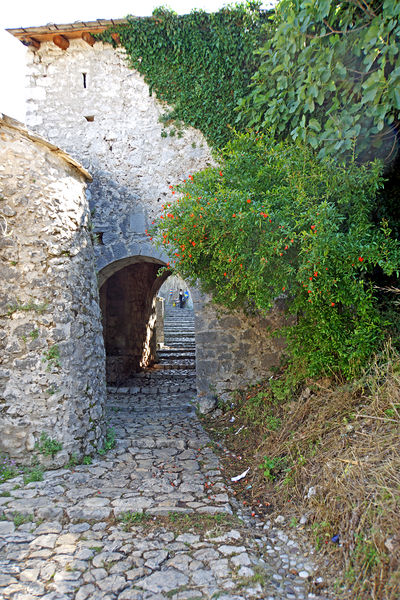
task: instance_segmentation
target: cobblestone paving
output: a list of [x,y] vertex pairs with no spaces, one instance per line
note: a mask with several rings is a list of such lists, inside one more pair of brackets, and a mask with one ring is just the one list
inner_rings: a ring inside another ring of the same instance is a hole
[[[43,481],[24,485],[21,476],[0,485],[0,508],[6,520],[0,521],[0,597],[9,600],[31,600],[37,598],[49,600],[148,600],[176,600],[218,598],[222,600],[236,600],[249,598],[284,599],[316,598],[306,590],[314,568],[297,545],[278,529],[250,528],[239,521],[237,526],[222,527],[219,515],[232,513],[232,509],[217,458],[207,445],[209,440],[199,424],[190,401],[193,396],[181,370],[179,383],[163,372],[139,379],[135,386],[111,392],[109,405],[110,423],[115,429],[117,446],[103,457],[99,456],[89,465],[47,472]],[[174,518],[186,513],[188,523],[209,514],[208,524],[215,519],[215,526],[183,533],[165,525],[160,516],[172,513]],[[144,510],[151,520],[130,528],[119,518],[128,512],[135,519]],[[33,520],[16,526],[22,514]]]
[[[194,410],[194,369],[174,368],[170,363],[169,367],[138,375],[127,387],[110,389],[108,406],[109,424],[115,431],[116,447],[102,456],[95,457],[92,464],[46,472],[43,481],[25,484],[20,476],[0,486],[0,600],[204,600],[208,599],[231,600],[261,599],[278,600],[326,598],[309,592],[311,580],[316,578],[310,554],[274,524],[257,522],[242,513],[240,520],[234,517],[235,502],[224,481],[218,458],[214,455]],[[166,352],[165,361],[171,363],[171,356]]]

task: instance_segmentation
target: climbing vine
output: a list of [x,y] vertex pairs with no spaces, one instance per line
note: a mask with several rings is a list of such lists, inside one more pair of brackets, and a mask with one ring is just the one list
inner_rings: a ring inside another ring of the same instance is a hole
[[260,10],[257,1],[222,9],[214,13],[195,11],[185,15],[179,15],[165,8],[157,8],[150,18],[128,17],[129,24],[111,28],[96,38],[115,44],[116,33],[127,52],[131,66],[143,74],[151,92],[155,91],[159,100],[166,101],[172,109],[164,115],[164,121],[175,120],[200,129],[212,146],[223,146],[232,134],[230,129],[236,118],[235,109],[239,101],[245,94],[251,79],[259,64],[259,58],[254,52],[261,44],[263,37],[263,25],[267,20],[270,13]]
[[339,0],[281,0],[274,11],[262,11],[258,2],[252,1],[222,9],[214,14],[196,10],[188,15],[179,15],[165,8],[157,8],[150,18],[128,17],[129,23],[108,30],[96,38],[115,44],[117,38],[126,49],[131,66],[143,74],[152,91],[172,108],[164,117],[200,128],[212,146],[222,146],[230,139],[232,123],[241,131],[248,126],[271,131],[281,139],[288,137],[304,141],[319,151],[319,157],[330,155],[342,158],[357,155],[364,160],[380,157],[390,161],[396,154],[399,131],[400,97],[400,3],[396,0],[345,1]]

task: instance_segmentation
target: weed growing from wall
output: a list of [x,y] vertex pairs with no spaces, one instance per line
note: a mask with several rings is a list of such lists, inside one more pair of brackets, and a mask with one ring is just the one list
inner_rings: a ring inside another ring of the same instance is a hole
[[43,455],[48,456],[54,457],[58,452],[62,450],[62,443],[57,441],[56,439],[52,439],[47,433],[43,432],[42,433],[39,440],[35,445],[35,449]]
[[55,344],[49,348],[44,354],[42,361],[47,362],[47,366],[46,370],[50,372],[52,368],[61,368],[60,355],[59,346]]

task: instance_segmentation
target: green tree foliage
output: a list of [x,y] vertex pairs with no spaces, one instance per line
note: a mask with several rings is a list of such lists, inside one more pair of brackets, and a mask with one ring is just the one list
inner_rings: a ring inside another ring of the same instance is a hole
[[238,123],[269,129],[281,138],[289,137],[305,141],[319,151],[319,156],[348,156],[355,152],[364,159],[379,157],[390,160],[395,154],[400,112],[400,2],[396,0],[281,0],[272,19],[266,44],[260,49],[261,65],[253,79],[253,87],[250,93],[241,103]]
[[260,10],[258,1],[220,9],[216,14],[197,11],[181,16],[165,8],[156,9],[151,18],[128,17],[129,24],[110,29],[96,38],[115,44],[112,34],[118,32],[121,43],[126,49],[131,66],[143,74],[151,92],[155,91],[159,100],[165,101],[173,108],[164,118],[180,121],[200,129],[212,145],[221,146],[232,136],[229,127],[235,120],[234,108],[245,94],[251,79],[259,64],[259,57],[253,52],[261,45],[262,26],[269,14]]
[[337,165],[333,159],[318,159],[310,147],[301,143],[276,142],[272,136],[248,133],[239,135],[228,144],[221,156],[222,169],[210,168],[192,176],[179,190],[183,195],[177,202],[167,202],[156,226],[156,236],[171,257],[171,267],[178,269],[182,276],[193,281],[199,280],[204,289],[212,293],[215,301],[231,307],[240,305],[267,311],[279,296],[285,296],[290,311],[296,315],[296,323],[286,330],[292,356],[306,361],[310,375],[337,368],[347,375],[354,374],[378,347],[384,336],[385,321],[378,309],[369,275],[376,267],[389,275],[400,268],[400,244],[392,238],[386,221],[377,226],[371,220],[378,190],[382,184],[380,162],[362,166],[353,162],[346,167]]

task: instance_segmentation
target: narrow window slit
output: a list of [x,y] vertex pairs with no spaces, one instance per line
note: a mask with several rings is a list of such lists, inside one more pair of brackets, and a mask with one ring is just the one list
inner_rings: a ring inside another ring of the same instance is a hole
[[87,86],[87,75],[86,73],[82,73],[83,79],[83,86],[86,90]]
[[94,234],[94,240],[95,244],[100,245],[104,245],[103,236],[105,232],[101,231],[95,231]]

